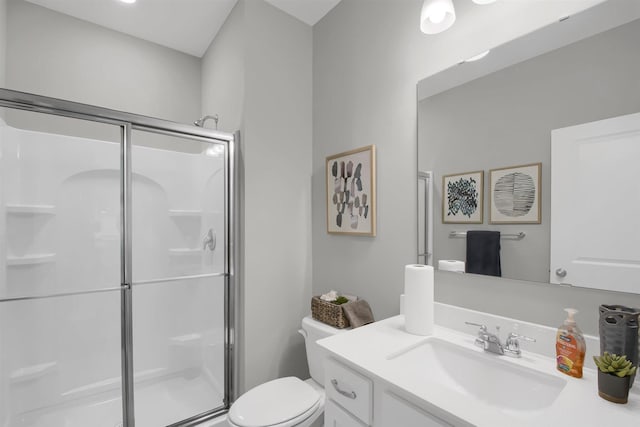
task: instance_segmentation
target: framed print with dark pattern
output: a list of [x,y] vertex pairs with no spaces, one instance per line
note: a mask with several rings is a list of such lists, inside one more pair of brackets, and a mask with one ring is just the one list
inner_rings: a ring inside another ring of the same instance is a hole
[[483,223],[483,185],[484,171],[475,171],[473,172],[461,173],[443,176],[442,193],[443,197],[442,218],[442,223],[465,224],[479,224]]
[[326,157],[327,232],[331,234],[344,234],[349,235],[376,236],[376,185],[375,168],[376,158],[374,145],[364,147]]
[[490,216],[489,223],[494,224],[541,224],[541,218],[541,163],[535,163],[526,165],[514,166],[490,170]]

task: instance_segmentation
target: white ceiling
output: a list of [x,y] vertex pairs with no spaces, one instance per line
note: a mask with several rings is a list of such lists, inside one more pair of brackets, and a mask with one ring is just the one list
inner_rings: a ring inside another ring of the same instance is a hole
[[309,25],[313,26],[342,0],[264,0],[267,2],[304,22]]
[[[238,0],[138,0],[133,4],[126,4],[116,0],[26,0],[32,3],[90,22],[199,57],[203,55],[236,4]],[[274,6],[312,26],[342,0],[264,0]]]

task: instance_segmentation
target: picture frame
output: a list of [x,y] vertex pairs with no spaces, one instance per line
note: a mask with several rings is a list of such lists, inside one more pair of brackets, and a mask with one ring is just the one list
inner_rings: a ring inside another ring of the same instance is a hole
[[489,173],[490,205],[489,211],[490,215],[489,223],[494,224],[541,224],[541,174],[542,162],[529,164],[492,169]]
[[376,233],[376,165],[375,145],[367,146],[333,155],[326,158],[326,200],[327,230],[329,234],[367,236],[374,237]]
[[442,222],[450,224],[483,224],[484,196],[484,171],[474,171],[470,172],[445,175],[442,178]]

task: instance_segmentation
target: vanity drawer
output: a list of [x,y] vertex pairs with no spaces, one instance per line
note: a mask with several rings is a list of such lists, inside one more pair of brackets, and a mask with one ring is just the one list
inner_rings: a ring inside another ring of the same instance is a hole
[[340,363],[332,359],[325,360],[325,388],[327,397],[338,403],[344,408],[368,425],[371,425],[372,415],[372,402],[373,384],[371,380]]
[[353,416],[344,410],[337,404],[331,400],[328,400],[325,407],[324,420],[324,427],[365,427],[365,425]]
[[393,393],[387,391],[382,394],[380,417],[376,419],[376,423],[382,426],[423,427],[451,427],[450,424],[431,414],[417,407]]

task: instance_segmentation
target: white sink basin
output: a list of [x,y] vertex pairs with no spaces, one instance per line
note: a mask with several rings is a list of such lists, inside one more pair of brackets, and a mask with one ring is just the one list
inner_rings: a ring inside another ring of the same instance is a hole
[[566,380],[513,364],[501,356],[467,348],[436,338],[430,338],[416,346],[388,357],[388,361],[401,367],[415,376],[415,380],[439,385],[460,394],[461,398],[470,397],[507,411],[534,411],[550,406],[556,399],[566,384]]

